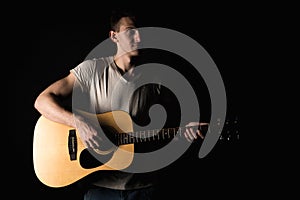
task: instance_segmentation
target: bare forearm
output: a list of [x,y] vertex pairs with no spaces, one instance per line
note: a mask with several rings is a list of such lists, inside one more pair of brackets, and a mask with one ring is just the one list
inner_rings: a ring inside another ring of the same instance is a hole
[[75,127],[74,120],[72,112],[71,112],[63,107],[58,99],[55,95],[46,93],[41,93],[37,98],[35,102],[34,106],[40,113],[40,114],[53,121],[67,125],[73,127]]

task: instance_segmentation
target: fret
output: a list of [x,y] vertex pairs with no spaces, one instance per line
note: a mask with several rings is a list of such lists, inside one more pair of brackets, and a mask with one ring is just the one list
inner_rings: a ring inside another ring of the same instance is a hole
[[124,139],[124,143],[127,144],[128,144],[128,134],[124,134],[124,138],[122,139]]
[[123,144],[126,144],[126,139],[127,137],[126,133],[122,133],[123,137],[122,136]]
[[131,143],[134,143],[135,142],[135,138],[132,134],[132,132],[130,135],[131,139]]
[[149,141],[151,141],[150,132],[150,130],[147,131],[148,135],[149,136],[147,136]]
[[168,129],[164,129],[164,135],[167,135],[166,139],[167,137],[168,139]]
[[141,139],[141,134],[138,130],[138,132],[136,132],[136,139],[138,142],[142,142]]
[[137,143],[139,142],[139,141],[136,135],[136,133],[134,136],[136,144]]
[[141,131],[141,132],[143,136],[144,137],[140,137],[142,138],[142,141],[146,141],[146,135],[145,131]]
[[131,140],[132,138],[129,132],[128,137],[128,142],[131,143]]
[[176,127],[177,128],[172,128],[173,132],[173,138],[177,141],[179,138],[177,132],[178,128]]
[[145,142],[146,140],[146,132],[144,131],[142,131],[142,141]]
[[132,132],[131,131],[130,135],[131,133],[132,143],[135,143],[135,138]]
[[139,131],[139,136],[140,142],[143,142],[142,131]]
[[134,135],[134,132],[130,132],[131,142],[132,143],[136,143],[136,139]]
[[176,128],[172,128],[173,132],[173,136],[175,139],[176,133]]
[[152,138],[154,142],[155,140],[155,132],[154,131],[156,130],[152,130]]
[[177,133],[178,131],[178,133],[181,138],[182,132],[182,131],[181,127],[179,127]]
[[159,141],[160,137],[160,133],[159,135],[160,131],[159,129],[156,129],[157,133],[156,135],[157,135]]

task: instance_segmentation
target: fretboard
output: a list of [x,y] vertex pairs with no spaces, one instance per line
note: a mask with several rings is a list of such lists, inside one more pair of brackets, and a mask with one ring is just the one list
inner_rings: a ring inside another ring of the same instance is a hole
[[[135,143],[152,142],[159,141],[168,140],[172,139],[176,137],[180,138],[180,137],[184,136],[184,132],[186,128],[187,127],[176,127],[174,128],[170,128],[158,129],[139,131],[135,132],[123,133],[118,133],[115,135],[117,143],[117,145],[131,144]],[[190,128],[200,128],[200,130],[201,130],[205,129],[202,127],[207,127],[207,125],[200,126],[196,125],[198,126],[190,126]]]

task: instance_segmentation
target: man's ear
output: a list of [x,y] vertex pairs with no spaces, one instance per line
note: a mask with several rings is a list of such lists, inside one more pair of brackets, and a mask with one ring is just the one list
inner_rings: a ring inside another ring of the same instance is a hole
[[116,34],[114,31],[110,31],[109,34],[109,36],[113,42],[118,42],[116,35]]

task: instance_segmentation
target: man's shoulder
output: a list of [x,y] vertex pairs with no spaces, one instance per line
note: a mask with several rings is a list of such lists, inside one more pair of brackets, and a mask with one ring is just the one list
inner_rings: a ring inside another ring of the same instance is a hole
[[82,63],[87,62],[88,64],[88,62],[92,63],[97,62],[109,61],[113,60],[113,56],[103,56],[101,57],[95,57],[85,58],[82,62]]
[[96,68],[100,68],[98,67],[102,68],[105,67],[110,66],[113,61],[113,57],[111,56],[106,56],[108,57],[103,57],[93,58],[87,59],[81,62],[79,65],[83,67],[86,67],[91,68],[89,67]]
[[88,59],[85,61],[92,62],[100,62],[111,63],[113,60],[113,56],[106,56],[104,57],[100,57]]
[[111,66],[114,61],[113,60],[113,56],[108,56],[104,57],[101,57],[89,59],[84,62],[86,62],[93,65],[98,68],[101,67],[99,68],[107,67]]

